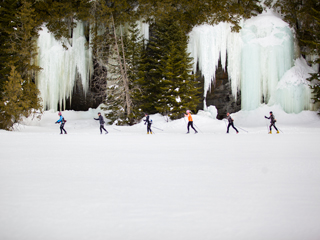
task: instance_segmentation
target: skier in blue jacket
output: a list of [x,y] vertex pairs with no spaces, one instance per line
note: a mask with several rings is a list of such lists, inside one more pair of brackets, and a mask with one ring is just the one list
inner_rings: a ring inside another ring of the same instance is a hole
[[57,123],[55,124],[60,123],[60,134],[63,134],[63,130],[65,134],[67,134],[66,129],[65,131],[64,126],[66,121],[62,115],[62,113],[60,112],[57,114],[60,116],[59,120],[58,120],[54,123]]

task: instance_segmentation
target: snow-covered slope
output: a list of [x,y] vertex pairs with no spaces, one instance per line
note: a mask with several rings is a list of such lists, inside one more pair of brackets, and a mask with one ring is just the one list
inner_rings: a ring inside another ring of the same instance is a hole
[[[66,124],[67,135],[59,135],[59,126],[53,123],[59,118],[56,112],[46,112],[40,122],[28,119],[13,132],[0,131],[0,239],[22,240],[86,240],[90,239],[101,240],[109,239],[116,240],[210,240],[214,239],[225,240],[283,240],[320,239],[320,163],[318,155],[318,140],[320,132],[319,119],[315,112],[307,111],[297,114],[287,114],[279,107],[262,106],[255,111],[241,111],[232,115],[241,133],[236,134],[232,128],[227,135],[224,121],[216,120],[214,107],[209,108],[210,112],[201,112],[193,116],[195,124],[200,133],[186,135],[186,123],[184,119],[168,122],[160,115],[151,115],[154,125],[155,135],[146,135],[146,126],[141,123],[131,127],[106,126],[109,134],[99,135],[99,123],[93,120],[99,110],[95,109],[85,112],[64,111],[63,116],[68,120]],[[268,135],[264,117],[271,110],[275,113],[278,126],[284,133]]]

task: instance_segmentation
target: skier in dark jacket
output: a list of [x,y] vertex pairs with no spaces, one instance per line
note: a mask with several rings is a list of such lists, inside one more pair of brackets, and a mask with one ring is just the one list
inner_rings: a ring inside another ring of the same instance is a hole
[[227,133],[229,133],[229,129],[231,125],[235,130],[237,133],[238,135],[239,132],[235,127],[233,123],[234,120],[232,119],[229,113],[227,113],[227,119],[229,123],[227,127]]
[[149,131],[151,135],[152,133],[151,127],[152,123],[152,119],[151,121],[148,114],[145,114],[146,119],[143,121],[145,121],[144,125],[148,124],[147,125],[147,134],[149,134]]
[[65,131],[64,126],[66,121],[62,115],[62,113],[60,112],[57,114],[60,116],[59,120],[58,120],[54,123],[57,123],[55,124],[60,123],[60,134],[63,134],[63,130],[65,134],[67,134],[66,129]]
[[106,133],[105,134],[109,133],[108,132],[104,127],[104,124],[105,122],[100,112],[98,112],[98,116],[100,116],[98,118],[94,118],[94,120],[99,120],[100,124],[100,134],[102,134],[102,128]]
[[270,119],[270,125],[269,130],[270,128],[269,134],[272,134],[272,125],[276,130],[278,135],[279,131],[276,127],[275,124],[276,120],[274,116],[272,111],[270,111],[270,117],[267,117],[265,116],[266,119]]

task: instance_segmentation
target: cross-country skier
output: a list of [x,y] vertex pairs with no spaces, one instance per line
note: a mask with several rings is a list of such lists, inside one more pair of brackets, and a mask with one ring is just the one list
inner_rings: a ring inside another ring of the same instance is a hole
[[147,134],[149,134],[149,131],[151,135],[152,133],[151,127],[152,123],[152,120],[150,120],[149,116],[146,112],[145,117],[147,118],[143,121],[145,121],[144,125],[148,124],[147,125]]
[[270,117],[265,116],[266,119],[270,119],[270,125],[269,130],[270,128],[269,134],[272,134],[272,126],[276,129],[277,133],[278,134],[279,134],[279,130],[276,128],[275,124],[276,120],[274,116],[272,111],[270,111]]
[[66,121],[62,115],[62,113],[60,112],[57,114],[60,116],[59,120],[58,120],[54,123],[57,123],[55,124],[60,123],[60,134],[63,134],[63,130],[65,134],[67,134],[66,129],[65,131],[64,126]]
[[104,127],[104,124],[105,122],[100,112],[98,112],[98,116],[100,116],[98,118],[94,118],[94,120],[99,120],[100,124],[100,134],[102,134],[102,128],[105,132],[106,135],[108,132]]
[[231,125],[235,130],[238,135],[239,131],[235,128],[233,121],[234,123],[234,121],[231,117],[230,113],[227,113],[227,119],[229,123],[227,127],[227,133],[229,133],[229,129]]
[[193,126],[193,121],[190,110],[187,110],[186,113],[188,114],[184,114],[186,118],[187,117],[188,117],[188,121],[187,130],[188,130],[187,134],[189,134],[189,131],[190,125],[191,127],[195,132],[195,133],[199,133],[197,131]]

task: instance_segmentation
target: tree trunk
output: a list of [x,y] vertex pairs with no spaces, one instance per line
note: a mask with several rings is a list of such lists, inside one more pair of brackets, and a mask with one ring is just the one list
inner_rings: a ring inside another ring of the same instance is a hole
[[[117,38],[115,26],[114,22],[113,15],[111,15],[113,24],[114,35],[118,61],[120,66],[120,70],[123,81],[125,93],[125,97],[127,113],[128,117],[131,113],[131,99],[129,89],[129,82],[127,78],[126,70],[126,66],[125,57],[124,60],[124,67],[123,67],[121,58],[119,50]],[[122,39],[122,35],[121,37],[121,40],[123,52],[123,56],[124,54],[124,48]]]

